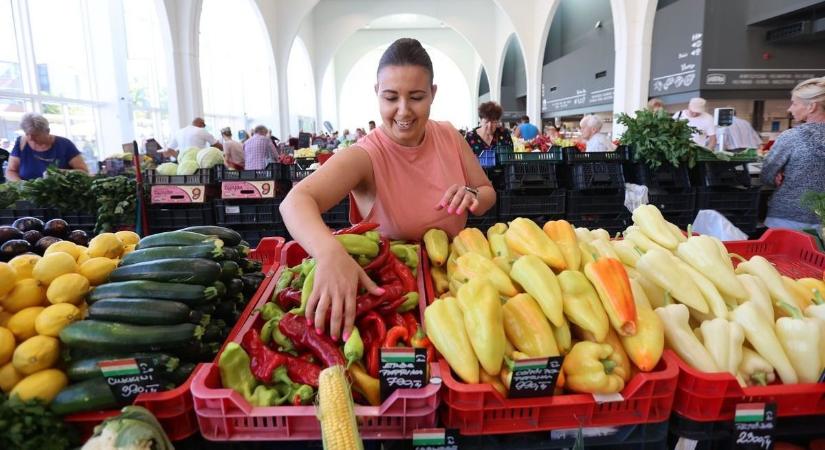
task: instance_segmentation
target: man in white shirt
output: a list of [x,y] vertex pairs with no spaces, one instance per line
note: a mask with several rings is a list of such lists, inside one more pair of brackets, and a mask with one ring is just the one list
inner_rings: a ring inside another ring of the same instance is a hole
[[600,132],[604,122],[597,115],[585,115],[580,122],[580,127],[582,140],[586,141],[586,152],[607,152],[616,150],[606,134]]
[[689,125],[699,130],[692,136],[694,141],[697,145],[711,149],[716,148],[716,129],[714,123],[713,117],[705,111],[706,105],[706,100],[696,96],[689,101],[688,109],[677,112],[673,117],[675,119],[687,120]]
[[191,147],[204,148],[212,146],[223,150],[223,145],[209,133],[205,128],[205,123],[204,118],[196,117],[191,124],[177,131],[173,136],[167,146],[167,156],[176,156],[180,150],[184,150]]
[[753,128],[750,123],[738,117],[734,116],[732,125],[725,130],[724,143],[725,150],[747,148],[759,148],[762,144],[762,140],[758,133]]

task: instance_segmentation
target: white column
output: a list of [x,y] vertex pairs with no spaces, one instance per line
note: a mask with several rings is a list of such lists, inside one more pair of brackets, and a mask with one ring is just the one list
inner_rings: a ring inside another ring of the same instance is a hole
[[[620,113],[632,113],[646,106],[649,90],[652,32],[657,0],[611,0],[615,34],[614,100],[613,109],[614,115]],[[623,127],[614,121],[613,128],[614,137],[620,136],[624,131]]]
[[174,73],[174,85],[170,86],[170,113],[171,129],[182,127],[189,124],[194,117],[203,115],[202,89],[199,69],[200,65],[199,56],[199,29],[200,15],[202,8],[202,0],[164,0],[172,36],[172,57]]

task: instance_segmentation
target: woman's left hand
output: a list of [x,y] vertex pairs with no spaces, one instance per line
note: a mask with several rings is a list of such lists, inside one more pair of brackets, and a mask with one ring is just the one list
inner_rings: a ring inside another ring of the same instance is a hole
[[473,193],[465,189],[464,185],[454,184],[447,189],[441,200],[435,207],[436,210],[447,209],[448,214],[454,214],[459,215],[463,214],[466,210],[475,211],[479,202],[477,196]]

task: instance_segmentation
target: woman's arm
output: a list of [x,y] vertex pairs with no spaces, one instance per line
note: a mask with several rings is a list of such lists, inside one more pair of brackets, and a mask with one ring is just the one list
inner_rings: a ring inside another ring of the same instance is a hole
[[20,181],[21,179],[19,172],[20,162],[20,158],[16,156],[10,156],[5,174],[7,181]]
[[78,154],[69,161],[69,165],[72,170],[83,172],[89,175],[89,170],[87,165],[85,161],[82,156]]
[[763,184],[778,186],[776,181],[777,175],[781,173],[790,158],[793,147],[792,142],[794,140],[791,136],[792,130],[788,130],[780,135],[775,142],[768,153],[763,163],[760,178]]
[[463,214],[466,209],[475,215],[482,215],[496,203],[496,194],[491,183],[482,169],[478,160],[466,142],[460,140],[460,154],[467,178],[468,187],[478,190],[478,196],[466,190],[465,186],[453,185],[449,187],[440,201],[435,207],[438,210],[446,208],[448,213]]

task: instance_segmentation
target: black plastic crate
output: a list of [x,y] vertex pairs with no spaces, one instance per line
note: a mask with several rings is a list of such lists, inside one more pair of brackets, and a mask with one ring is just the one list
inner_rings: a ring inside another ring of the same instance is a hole
[[530,218],[543,217],[547,220],[557,219],[563,217],[565,211],[566,193],[565,189],[559,189],[550,193],[534,195],[526,195],[517,193],[501,192],[497,193],[498,212],[499,220],[510,220],[517,217],[526,217]]
[[283,224],[276,224],[278,225],[264,226],[256,226],[252,227],[246,226],[233,226],[232,228],[240,234],[243,240],[249,242],[251,248],[256,248],[263,237],[284,237],[287,241],[292,240],[288,232]]
[[568,181],[570,189],[579,190],[623,189],[625,182],[623,167],[621,163],[611,162],[594,162],[590,163],[584,163],[574,164],[567,166]]
[[197,204],[184,204],[152,205],[148,207],[147,211],[148,221],[151,231],[155,233],[162,231],[167,231],[174,230],[191,226],[206,225],[215,225],[214,209],[211,202],[206,202]]
[[622,163],[627,160],[627,152],[620,149],[612,152],[584,152],[580,151],[575,147],[567,147],[563,149],[564,151],[564,159],[567,164],[574,164],[600,162],[607,162]]
[[757,187],[753,188],[698,188],[696,204],[697,209],[711,209],[719,211],[738,211],[743,212],[757,211],[758,209],[760,194],[760,188]]
[[536,152],[514,152],[512,148],[507,147],[497,150],[498,163],[502,165],[506,164],[531,162],[560,164],[564,162],[564,154],[561,148],[557,147],[552,147],[546,152],[534,151]]
[[648,186],[649,188],[670,189],[686,189],[691,187],[689,169],[684,165],[676,167],[669,163],[664,163],[654,170],[642,162],[629,162],[625,164],[625,174],[627,181],[636,184]]
[[486,234],[487,229],[499,222],[498,207],[498,203],[492,206],[484,215],[476,216],[468,211],[467,214],[468,214],[466,226],[468,228],[477,228]]
[[[733,420],[714,422],[703,422],[693,421],[673,413],[669,426],[669,438],[670,448],[674,447],[680,438],[696,441],[695,450],[725,450],[734,448],[738,436],[735,431]],[[777,418],[773,431],[774,442],[778,440],[807,447],[808,442],[814,439],[825,438],[825,415],[805,416],[783,417]]]
[[682,230],[686,230],[688,226],[694,222],[696,215],[696,211],[686,211],[684,212],[663,212],[663,217],[668,221],[678,226]]
[[632,223],[631,213],[625,210],[624,212],[604,213],[567,213],[565,219],[575,227],[584,227],[590,229],[595,229],[602,228],[609,232],[611,236],[623,231]]
[[244,225],[256,224],[267,225],[279,224],[283,222],[279,210],[281,198],[273,199],[235,200],[215,200],[214,205],[216,224],[221,226]]
[[747,187],[751,186],[751,178],[747,168],[747,163],[743,162],[730,162],[721,161],[717,162],[698,162],[694,168],[694,185],[698,187]]
[[145,176],[145,180],[148,185],[211,185],[216,183],[216,167],[209,169],[198,169],[193,175],[174,175],[170,176],[158,174],[156,170],[152,169],[147,169]]
[[259,170],[232,170],[222,165],[216,168],[216,180],[220,182],[223,181],[266,181],[275,180],[273,181],[289,180],[289,167],[279,163],[270,163],[266,168]]
[[323,221],[328,224],[334,224],[349,223],[349,200],[347,196],[343,201],[329,209],[329,210],[321,214]]
[[294,164],[289,166],[290,174],[290,179],[295,183],[299,182],[313,173],[315,169],[309,169],[309,166],[301,166]]
[[498,166],[492,167],[484,168],[484,172],[492,184],[495,190],[503,190],[505,187],[505,171],[504,167]]
[[551,163],[541,162],[524,162],[508,164],[504,167],[505,175],[505,189],[509,191],[537,191],[548,192],[558,187],[559,183],[556,171],[556,165]]
[[624,205],[625,197],[625,190],[621,189],[608,192],[567,191],[567,208],[566,210],[568,214],[615,214],[628,212]]
[[24,217],[34,217],[45,221],[59,216],[59,212],[55,209],[49,208],[43,208],[37,207],[29,202],[23,201],[19,201],[9,209],[0,209],[0,225],[11,225],[16,219]]
[[648,203],[657,207],[663,214],[688,212],[693,213],[696,209],[696,193],[694,189],[680,190],[669,190],[651,189],[648,194]]
[[88,232],[93,232],[96,226],[97,218],[95,214],[86,212],[64,212],[57,217],[60,217],[68,223],[70,230],[79,229]]

